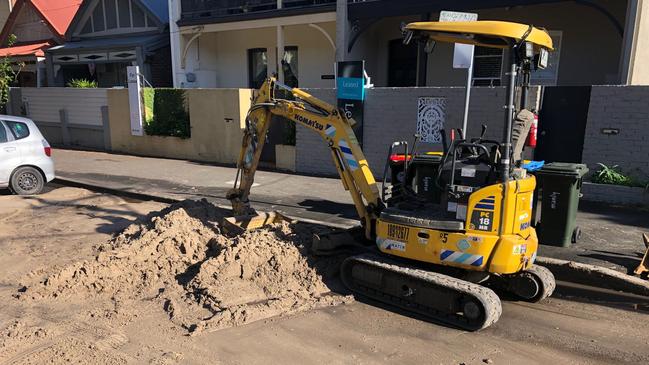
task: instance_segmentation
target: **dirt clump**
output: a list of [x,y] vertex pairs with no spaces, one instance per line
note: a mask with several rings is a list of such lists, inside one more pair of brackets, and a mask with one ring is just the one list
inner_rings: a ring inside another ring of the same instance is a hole
[[219,223],[223,217],[221,210],[205,200],[199,201],[188,200],[171,206],[129,227],[108,243],[99,247],[100,253],[93,259],[72,264],[36,283],[25,286],[17,296],[25,300],[39,300],[50,298],[61,300],[84,300],[90,298],[110,298],[115,304],[115,310],[127,315],[134,310],[130,303],[145,301],[157,301],[168,314],[171,321],[185,328],[191,333],[240,325],[262,319],[349,301],[350,297],[332,294],[332,290],[341,288],[336,275],[343,257],[314,258],[308,254],[315,227],[303,224],[278,223],[264,229],[246,232],[233,237],[223,234]]

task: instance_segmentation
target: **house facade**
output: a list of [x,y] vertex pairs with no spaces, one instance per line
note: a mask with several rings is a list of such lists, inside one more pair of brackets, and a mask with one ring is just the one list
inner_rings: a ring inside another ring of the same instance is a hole
[[13,8],[15,1],[16,0],[0,0],[0,27],[3,27],[7,20]]
[[[14,5],[4,25],[0,38],[0,57],[9,57],[16,69],[21,71],[18,75],[17,86],[39,87],[47,85],[45,50],[55,45],[63,43],[69,26],[81,3],[81,0],[17,0]],[[4,8],[6,0],[1,4]]]
[[66,36],[66,43],[46,49],[49,84],[56,86],[65,86],[73,79],[84,79],[96,81],[99,87],[127,86],[126,67],[132,65],[139,65],[141,73],[149,84],[156,87],[171,87],[171,53],[169,45],[168,20],[168,7],[166,1],[154,0],[85,0],[72,21]]
[[283,81],[293,86],[320,87],[334,87],[333,77],[335,61],[336,0],[258,0],[254,1],[210,0],[170,0],[172,51],[174,74],[174,86],[179,87],[210,87],[227,88],[256,87],[268,76],[275,74]]
[[[331,77],[334,61],[351,60],[365,60],[366,69],[375,86],[460,86],[466,84],[466,71],[452,69],[453,45],[437,44],[432,55],[425,53],[422,46],[401,44],[401,25],[412,21],[437,20],[442,10],[473,12],[482,20],[501,20],[525,23],[545,27],[553,38],[556,50],[551,56],[549,69],[536,72],[532,78],[533,84],[567,86],[605,84],[649,84],[649,67],[641,60],[649,51],[643,44],[649,42],[649,2],[644,0],[463,0],[445,1],[411,0],[396,1],[390,0],[262,0],[258,1],[170,0],[171,34],[175,87],[255,87],[263,77],[276,74],[290,84],[314,88],[335,86]],[[506,78],[503,63],[507,55],[501,51],[477,48],[475,52],[473,84],[477,86],[495,86],[503,84]]]

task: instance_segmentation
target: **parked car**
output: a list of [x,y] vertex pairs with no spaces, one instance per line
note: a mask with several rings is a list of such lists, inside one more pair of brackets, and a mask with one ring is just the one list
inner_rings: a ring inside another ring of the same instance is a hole
[[51,147],[32,120],[19,117],[0,115],[0,188],[9,188],[14,194],[25,195],[37,194],[41,192],[45,184],[55,178],[54,165],[51,155]]

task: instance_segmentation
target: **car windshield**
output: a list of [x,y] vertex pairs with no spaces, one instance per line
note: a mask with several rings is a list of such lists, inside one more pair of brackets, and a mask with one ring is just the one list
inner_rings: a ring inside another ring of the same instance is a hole
[[8,125],[13,134],[16,139],[21,139],[26,137],[29,136],[29,130],[27,124],[20,122],[8,121],[4,122]]

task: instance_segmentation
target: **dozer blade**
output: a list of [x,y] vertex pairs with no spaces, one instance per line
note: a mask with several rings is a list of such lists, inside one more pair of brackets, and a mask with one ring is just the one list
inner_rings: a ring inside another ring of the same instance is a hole
[[359,226],[348,229],[313,235],[313,239],[311,251],[314,255],[323,256],[335,255],[344,252],[355,251],[360,249],[365,250],[369,247],[373,247],[375,245],[371,242],[367,242],[364,236],[364,228]]
[[236,216],[225,218],[222,223],[222,227],[225,233],[231,235],[235,235],[243,233],[244,231],[258,229],[275,223],[279,223],[283,221],[290,222],[294,221],[278,212],[274,211],[272,212],[264,212],[253,215]]
[[643,238],[646,249],[646,250],[641,261],[641,262],[634,272],[637,275],[641,275],[647,272],[649,272],[649,237],[647,234],[643,234]]

